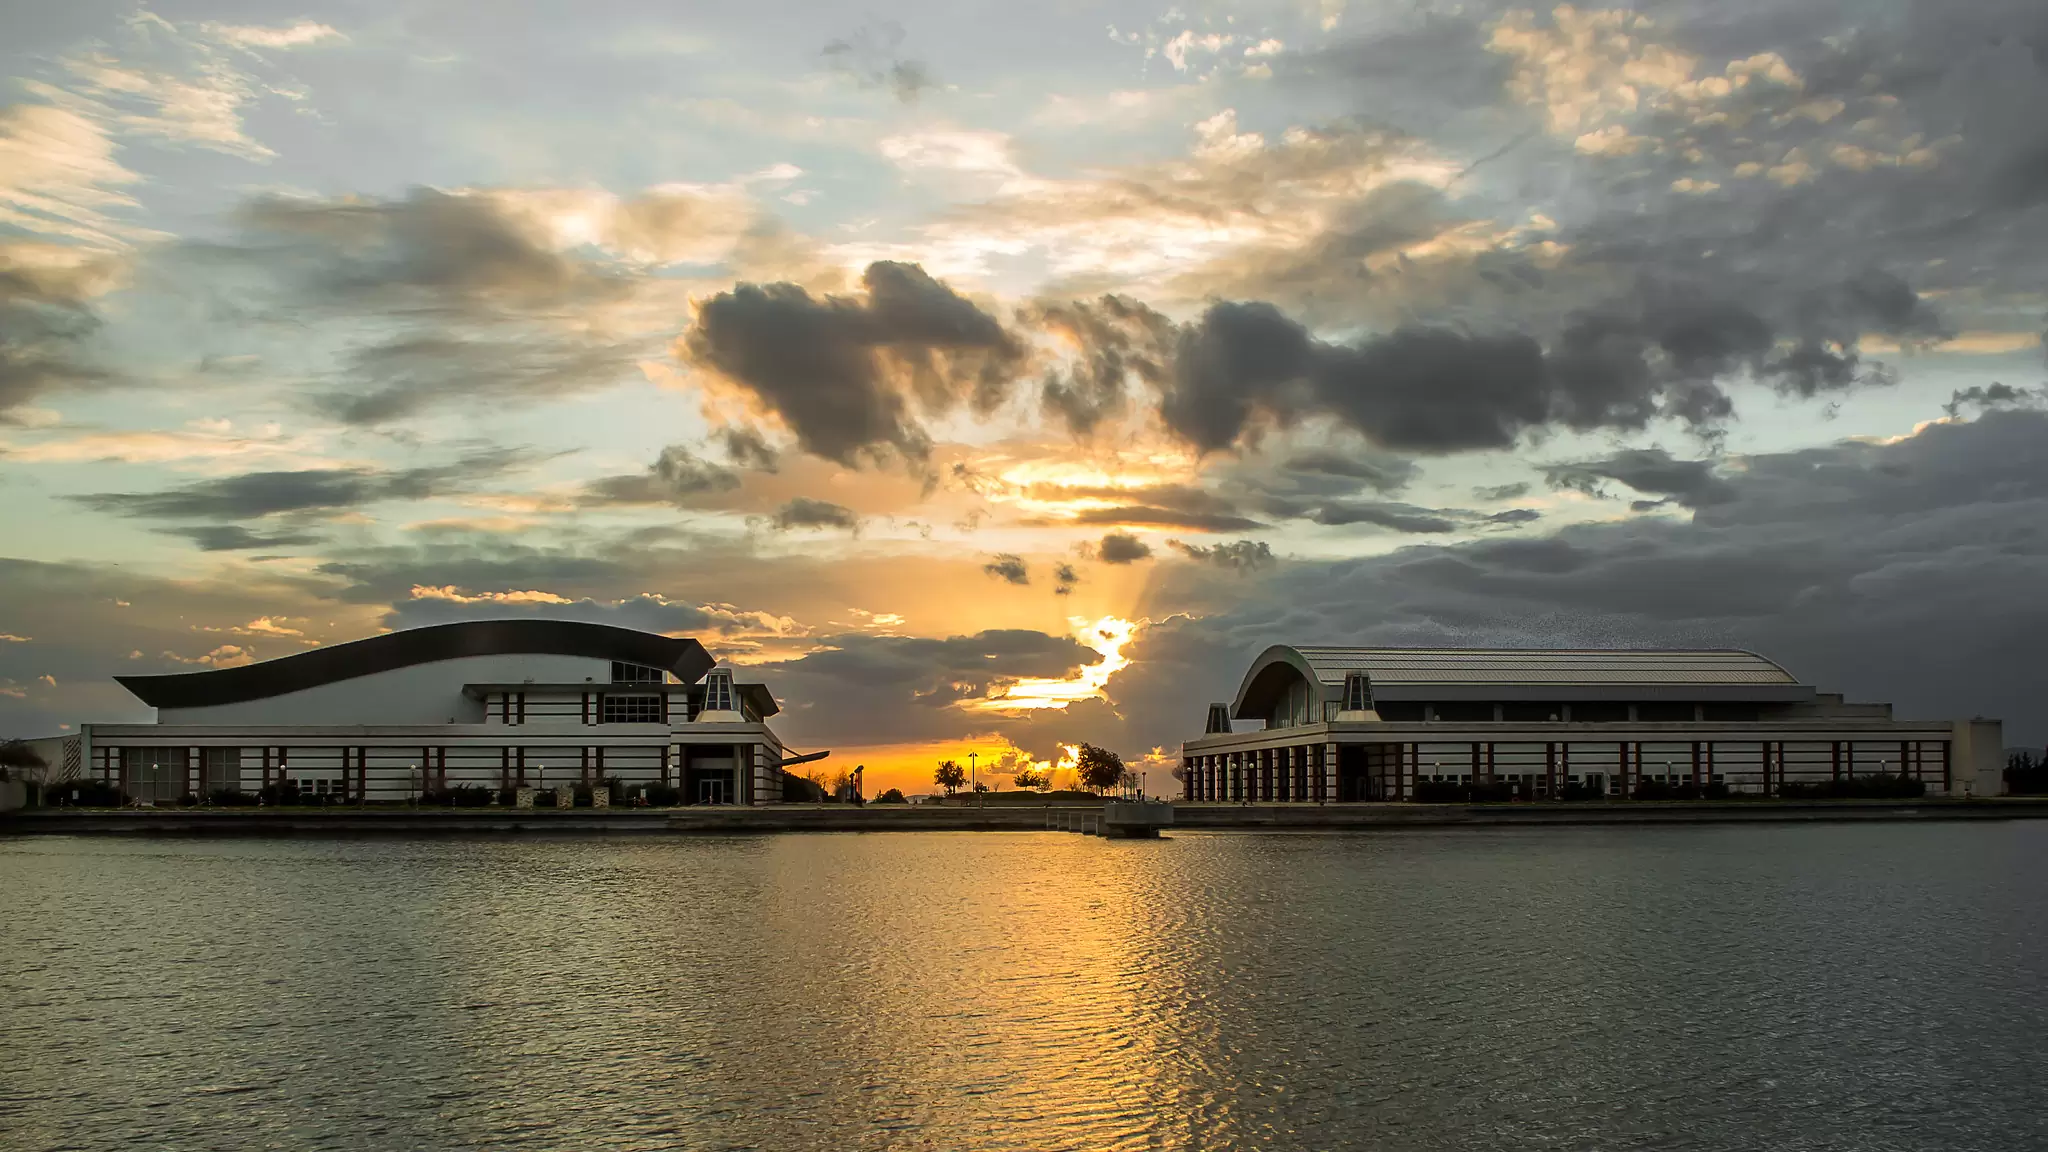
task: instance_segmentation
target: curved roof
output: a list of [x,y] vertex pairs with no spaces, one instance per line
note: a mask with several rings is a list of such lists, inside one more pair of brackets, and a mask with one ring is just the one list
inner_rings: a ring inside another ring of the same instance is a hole
[[665,669],[687,684],[697,681],[714,663],[694,638],[674,638],[608,625],[567,620],[505,619],[462,622],[404,630],[238,667],[182,674],[116,676],[117,681],[147,704],[161,708],[203,707],[266,698],[404,667],[466,657],[518,654],[550,654],[623,661]]
[[1446,698],[1567,698],[1580,694],[1609,698],[1669,696],[1673,691],[1709,696],[1798,697],[1812,693],[1778,663],[1743,650],[1401,648],[1274,645],[1259,656],[1246,673],[1231,711],[1239,719],[1262,715],[1288,668],[1325,687],[1325,696],[1334,700],[1348,671],[1361,670],[1370,674],[1376,693],[1406,699]]

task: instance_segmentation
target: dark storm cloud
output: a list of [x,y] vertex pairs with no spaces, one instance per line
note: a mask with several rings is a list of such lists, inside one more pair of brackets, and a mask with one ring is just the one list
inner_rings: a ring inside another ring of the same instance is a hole
[[453,463],[388,472],[365,468],[256,472],[196,482],[158,492],[87,494],[68,498],[95,510],[129,517],[153,519],[240,520],[289,513],[327,513],[389,501],[416,501],[466,490],[476,482],[501,474],[527,461],[528,453],[516,450],[493,450],[474,454]]
[[1509,525],[1521,525],[1537,522],[1543,517],[1539,510],[1522,508],[1506,510],[1488,515],[1484,518],[1490,523]]
[[733,469],[705,460],[683,445],[671,445],[662,449],[657,459],[644,473],[606,477],[590,482],[582,498],[584,502],[594,504],[671,504],[687,507],[699,498],[732,491],[740,486],[740,477]]
[[1149,558],[1152,554],[1152,548],[1142,540],[1132,534],[1121,532],[1111,532],[1104,535],[1098,545],[1093,551],[1094,557],[1104,563],[1118,565],[1130,564]]
[[[2039,744],[2048,734],[2035,674],[2048,629],[2048,477],[2036,450],[2048,434],[2048,412],[2003,408],[1966,424],[1934,424],[1895,444],[1849,443],[1749,458],[1723,478],[1725,498],[1701,505],[1690,519],[1662,517],[1572,526],[1549,538],[1488,539],[1444,546],[1412,546],[1384,556],[1280,566],[1256,596],[1236,596],[1146,629],[1127,652],[1136,662],[1117,678],[1114,703],[1136,726],[1119,734],[1125,744],[1168,744],[1200,729],[1202,701],[1229,698],[1251,657],[1274,642],[1432,645],[1742,647],[1760,651],[1822,689],[1896,704],[1902,717],[2004,717],[2008,744]],[[1173,569],[1162,569],[1164,602],[1174,603]]]
[[1076,436],[1089,436],[1103,420],[1120,415],[1125,408],[1127,387],[1134,382],[1156,389],[1166,381],[1174,327],[1163,315],[1128,297],[1106,295],[1093,302],[1041,302],[1025,312],[1022,320],[1077,350],[1077,360],[1069,368],[1050,372],[1039,387],[1042,408],[1056,417]]
[[1028,565],[1020,556],[1005,553],[997,555],[994,559],[983,565],[983,571],[989,575],[1015,585],[1027,585],[1029,581]]
[[1159,409],[1167,427],[1204,454],[1239,446],[1268,426],[1285,427],[1316,415],[1333,419],[1382,449],[1428,454],[1504,449],[1540,428],[1635,431],[1664,416],[1705,432],[1734,414],[1721,380],[1741,374],[1803,397],[1885,380],[1862,372],[1856,350],[1859,333],[1871,327],[1889,334],[1938,339],[1943,331],[1927,306],[1903,282],[1880,273],[1868,273],[1802,297],[1797,343],[1785,348],[1772,324],[1742,304],[1674,291],[1645,291],[1629,311],[1586,312],[1573,318],[1548,349],[1527,333],[1480,335],[1440,328],[1410,327],[1352,343],[1324,342],[1269,303],[1218,302],[1181,334],[1172,378],[1164,388]]
[[782,505],[774,514],[771,522],[776,529],[783,531],[798,529],[841,529],[851,531],[859,529],[861,519],[853,510],[838,504],[806,497],[796,497]]
[[1528,494],[1531,486],[1526,482],[1517,482],[1502,485],[1473,488],[1473,495],[1478,499],[1486,501],[1502,501],[1518,499]]
[[1192,560],[1214,565],[1229,570],[1242,571],[1260,568],[1272,564],[1275,558],[1268,544],[1262,541],[1242,540],[1210,546],[1194,545],[1170,538],[1166,544]]
[[186,538],[203,552],[244,551],[324,543],[325,537],[313,533],[294,531],[258,533],[240,525],[201,525],[159,529],[163,534]]
[[879,261],[867,267],[861,297],[815,296],[796,284],[741,284],[702,303],[684,342],[691,360],[745,389],[789,426],[803,450],[850,467],[892,452],[915,463],[925,460],[931,444],[915,413],[940,414],[964,402],[985,413],[1002,401],[1025,352],[999,321],[914,265]]
[[1605,496],[1604,481],[1616,481],[1638,492],[1671,499],[1687,507],[1696,508],[1735,499],[1735,490],[1719,473],[1713,461],[1676,459],[1660,448],[1626,450],[1606,459],[1553,465],[1543,469],[1548,483],[1554,488],[1571,490],[1598,497]]
[[1069,595],[1080,581],[1080,575],[1073,565],[1065,563],[1055,565],[1054,572],[1055,584],[1054,595]]

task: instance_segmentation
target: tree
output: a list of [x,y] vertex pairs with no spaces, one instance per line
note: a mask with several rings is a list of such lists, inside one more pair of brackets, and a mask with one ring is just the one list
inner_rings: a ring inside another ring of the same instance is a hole
[[1014,782],[1017,787],[1027,789],[1039,789],[1050,783],[1047,775],[1030,768],[1018,769],[1014,776]]
[[967,776],[966,770],[950,759],[940,762],[934,776],[934,782],[943,788],[947,796],[951,797],[960,788],[965,785]]
[[1077,773],[1082,785],[1092,791],[1100,792],[1117,786],[1125,778],[1125,769],[1122,759],[1116,752],[1084,743],[1080,747],[1077,762]]
[[875,798],[874,803],[879,804],[901,804],[908,803],[905,796],[899,789],[890,788]]

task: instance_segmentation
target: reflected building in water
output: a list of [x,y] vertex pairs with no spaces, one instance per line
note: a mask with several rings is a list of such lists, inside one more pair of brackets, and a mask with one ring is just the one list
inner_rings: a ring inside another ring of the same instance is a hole
[[1766,657],[1743,651],[1384,648],[1275,645],[1253,661],[1233,702],[1210,705],[1205,732],[1181,747],[1182,799],[1194,801],[1255,802],[1397,801],[1427,798],[1454,787],[1487,789],[1492,796],[1538,799],[1623,797],[1648,790],[1773,795],[1787,787],[1902,773],[1923,782],[1928,795],[1992,795],[2002,789],[2002,730],[1998,720],[1895,720],[1889,704],[1851,703],[1806,684]]
[[83,775],[115,785],[137,800],[158,801],[222,790],[248,791],[288,782],[304,793],[346,799],[405,800],[431,788],[568,786],[605,780],[676,787],[683,802],[758,804],[780,800],[782,768],[794,760],[767,723],[779,707],[765,684],[739,682],[695,641],[593,623],[527,619],[474,621],[405,630],[239,667],[182,674],[122,676],[115,679],[158,714],[154,724],[84,724],[61,751]]

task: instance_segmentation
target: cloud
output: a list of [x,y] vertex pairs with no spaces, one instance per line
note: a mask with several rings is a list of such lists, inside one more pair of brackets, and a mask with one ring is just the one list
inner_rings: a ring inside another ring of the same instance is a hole
[[794,283],[742,284],[700,303],[684,343],[691,362],[735,385],[790,429],[805,452],[851,467],[891,455],[919,464],[928,457],[932,441],[915,414],[940,415],[965,402],[984,414],[1001,402],[1023,351],[997,319],[914,265],[877,261],[863,275],[863,296],[816,296]]
[[1369,525],[1409,534],[1449,533],[1458,530],[1462,523],[1433,510],[1417,508],[1406,504],[1379,502],[1332,502],[1317,510],[1312,518],[1315,522],[1326,526]]
[[777,530],[786,531],[797,529],[823,529],[830,528],[857,531],[860,526],[860,517],[851,509],[831,502],[804,497],[796,497],[785,503],[774,513],[771,522]]
[[989,575],[1015,585],[1027,585],[1029,581],[1028,566],[1022,558],[1015,554],[998,554],[994,559],[983,565],[983,571]]
[[1712,460],[1677,460],[1660,448],[1626,450],[1606,459],[1547,466],[1544,471],[1547,482],[1555,489],[1567,489],[1598,497],[1604,496],[1602,481],[1614,480],[1644,494],[1670,498],[1687,507],[1696,508],[1734,499],[1734,488],[1721,476]]
[[[1267,576],[1258,596],[1218,597],[1208,609],[1160,619],[1142,635],[1112,693],[1117,711],[1138,721],[1119,735],[1129,743],[1167,744],[1199,730],[1201,701],[1227,699],[1252,656],[1272,643],[1554,647],[1611,646],[1743,647],[1761,652],[1825,691],[1895,704],[1904,718],[2003,716],[2009,745],[2048,740],[2031,672],[2048,637],[2048,533],[2048,478],[2033,449],[2048,433],[2048,411],[2000,408],[1970,422],[1936,422],[1889,442],[1853,441],[1748,457],[1721,477],[1722,496],[1686,517],[1644,517],[1569,526],[1552,536],[1413,546],[1377,557],[1291,562]],[[1174,601],[1189,589],[1161,586],[1155,593]]]
[[100,385],[109,379],[109,373],[97,364],[89,343],[103,323],[90,301],[110,287],[116,275],[112,258],[80,249],[30,242],[0,242],[0,422],[8,422],[5,413],[45,394]]
[[1069,595],[1081,580],[1078,572],[1073,565],[1066,563],[1059,563],[1054,568],[1055,583],[1054,594],[1062,596]]
[[194,482],[158,492],[86,494],[68,498],[91,509],[128,517],[151,519],[241,520],[296,513],[329,513],[391,501],[417,501],[464,490],[475,481],[500,474],[525,462],[526,453],[508,450],[491,450],[471,454],[453,463],[387,471],[365,467],[256,472]]
[[1122,532],[1111,532],[1104,535],[1094,552],[1095,557],[1105,564],[1126,565],[1152,557],[1152,548],[1136,536]]
[[702,459],[684,445],[671,445],[663,448],[657,459],[644,473],[604,477],[587,484],[582,500],[594,504],[670,504],[687,508],[703,497],[733,491],[741,485],[740,476],[733,469]]
[[1178,540],[1168,539],[1167,544],[1190,559],[1235,571],[1251,570],[1267,566],[1275,560],[1269,544],[1261,541],[1243,540],[1209,546],[1191,545]]
[[1528,482],[1515,482],[1500,485],[1476,487],[1472,490],[1475,498],[1486,501],[1502,501],[1518,499],[1528,494],[1531,487]]
[[0,108],[0,225],[105,250],[118,249],[149,234],[115,215],[138,206],[130,194],[115,190],[138,182],[140,178],[115,159],[115,143],[101,124],[76,110],[37,104],[17,104]]
[[1800,397],[1884,380],[1858,372],[1857,335],[1867,325],[1939,336],[1939,322],[1916,293],[1895,277],[1872,272],[1803,296],[1803,329],[1794,345],[1782,346],[1770,323],[1744,305],[1681,293],[1644,295],[1632,312],[1583,313],[1574,318],[1549,348],[1522,332],[1479,335],[1439,328],[1410,327],[1351,343],[1325,342],[1268,303],[1217,303],[1181,333],[1173,377],[1161,394],[1160,413],[1166,427],[1204,454],[1243,445],[1267,427],[1286,427],[1314,416],[1329,417],[1382,449],[1431,454],[1507,449],[1531,431],[1550,429],[1638,431],[1663,416],[1709,431],[1735,411],[1718,379],[1742,371]]
[[225,43],[244,48],[287,49],[333,41],[346,41],[347,37],[329,25],[303,20],[290,25],[273,27],[208,24],[203,26],[205,30]]
[[203,552],[223,552],[283,548],[322,543],[326,537],[311,532],[291,531],[259,533],[240,525],[193,525],[158,529],[162,533],[187,539]]
[[1128,385],[1134,382],[1155,389],[1166,383],[1174,326],[1167,318],[1136,300],[1108,294],[1093,302],[1042,301],[1024,311],[1023,321],[1074,353],[1074,361],[1049,371],[1039,387],[1042,409],[1057,418],[1076,436],[1090,436],[1103,422],[1123,415]]
[[958,736],[987,724],[986,713],[969,714],[960,707],[999,695],[1008,685],[1027,678],[1063,679],[1101,660],[1100,654],[1068,637],[1021,629],[995,629],[972,634],[925,638],[854,633],[819,638],[819,649],[796,659],[763,663],[751,669],[776,690],[788,710],[778,720],[793,730],[841,742],[879,743]]
[[777,472],[780,465],[780,453],[757,431],[749,428],[727,427],[717,431],[713,436],[721,445],[728,459],[736,466],[769,473]]
[[1973,385],[1967,388],[1954,390],[1949,401],[1942,406],[1945,413],[1952,418],[1958,417],[1964,407],[1975,407],[1984,410],[2004,406],[2024,405],[2048,398],[2040,392],[2018,389],[2000,382],[1995,382],[1989,385]]
[[901,25],[889,20],[863,26],[847,36],[828,41],[820,54],[837,70],[856,79],[863,87],[886,88],[904,103],[914,103],[922,92],[936,85],[927,66],[917,60],[904,57],[899,51],[906,35]]
[[1164,527],[1206,532],[1229,532],[1261,527],[1261,522],[1235,513],[1142,505],[1123,505],[1114,507],[1082,508],[1060,517],[1037,518],[1025,522],[1035,526],[1071,524],[1092,526],[1107,525],[1138,527]]

